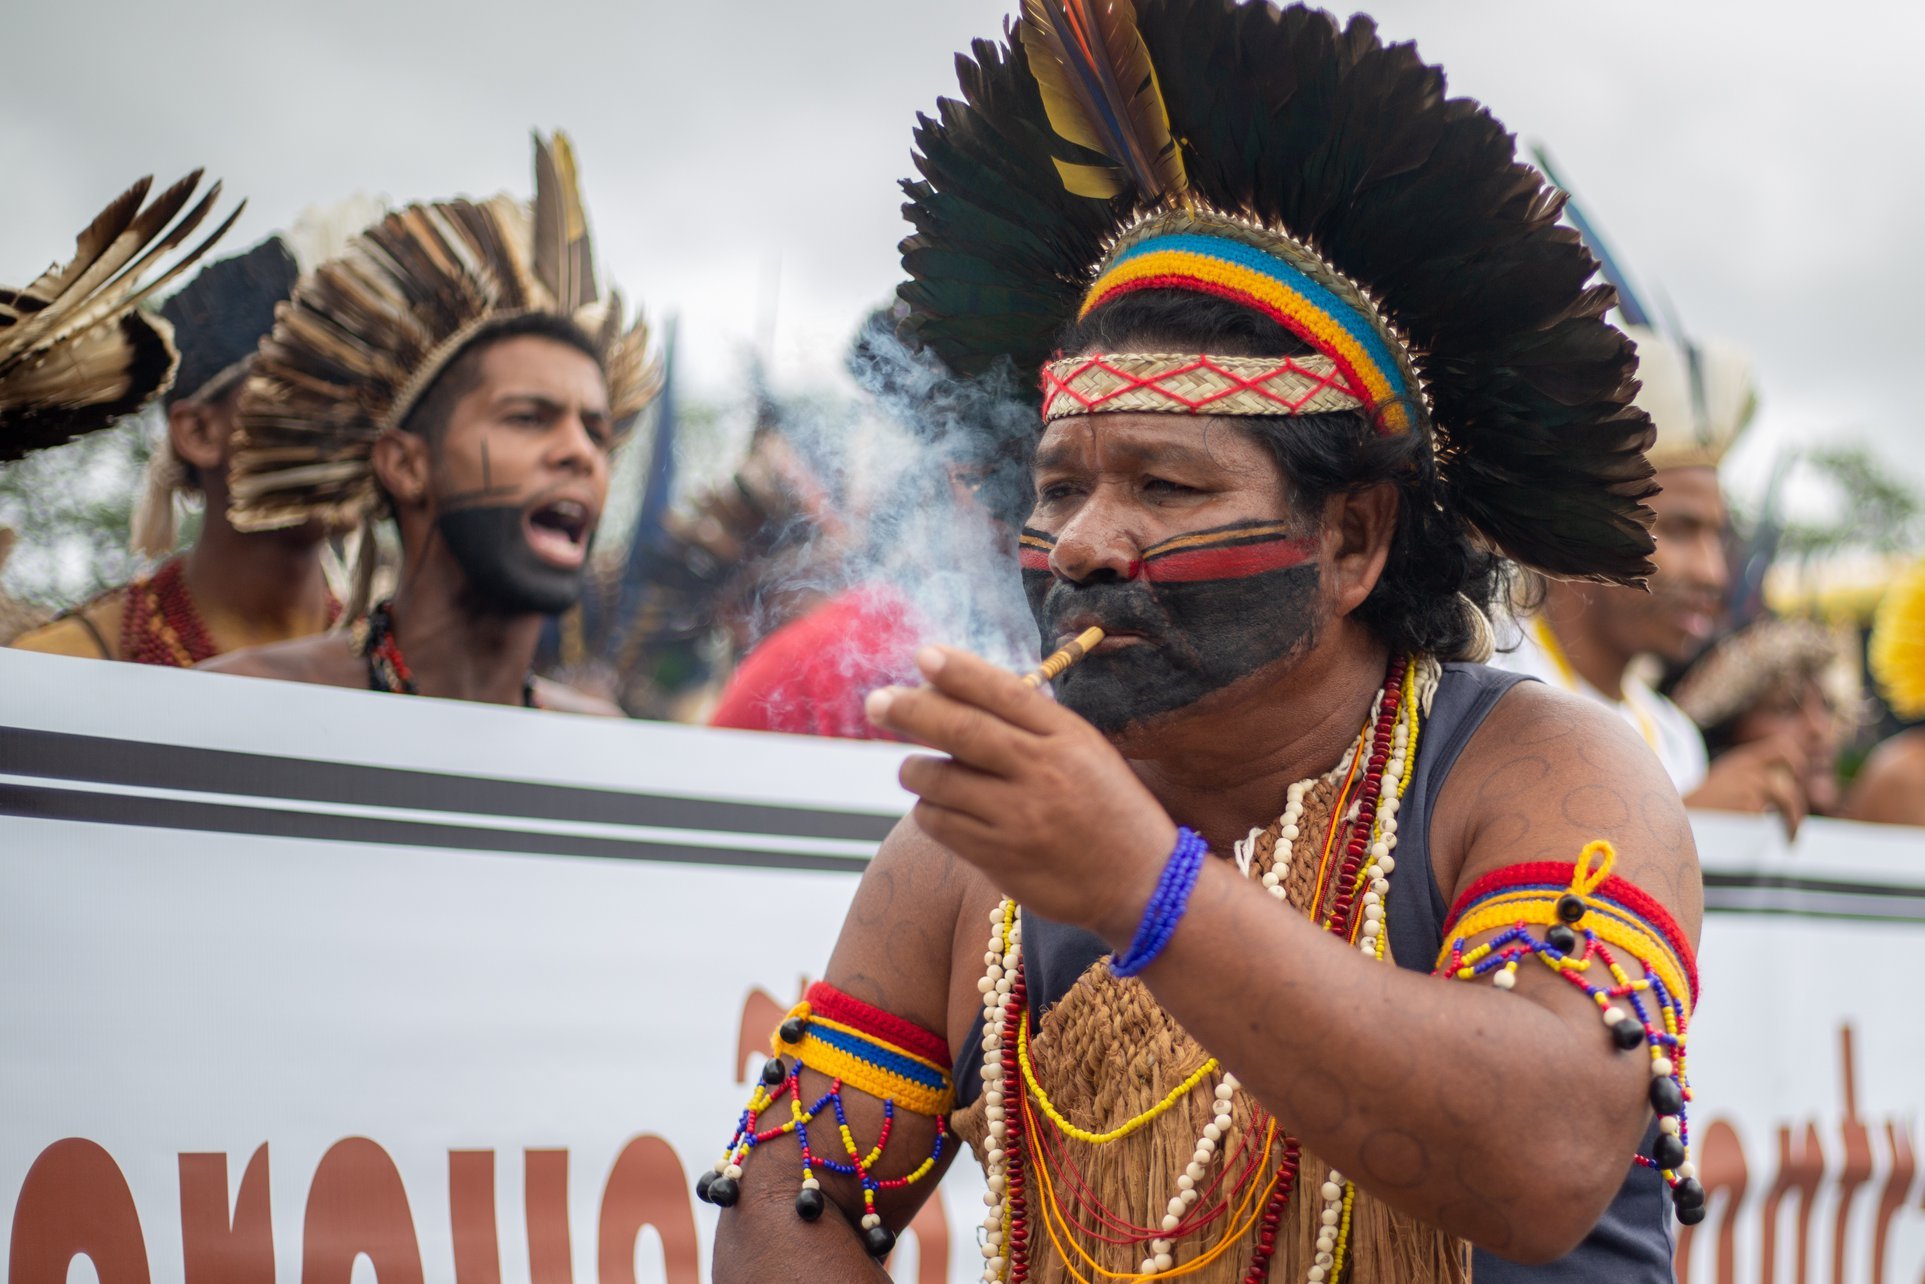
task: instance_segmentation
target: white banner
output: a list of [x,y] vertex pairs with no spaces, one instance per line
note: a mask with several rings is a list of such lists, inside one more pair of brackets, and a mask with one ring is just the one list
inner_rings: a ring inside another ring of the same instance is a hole
[[[775,1020],[826,956],[860,868],[903,805],[891,747],[611,722],[0,652],[0,1216],[11,1210],[5,1278],[15,1284],[182,1284],[690,1283],[707,1277],[714,1211],[692,1200],[689,1182],[724,1144]],[[1712,1193],[1709,1219],[1688,1241],[1680,1275],[1694,1281],[1918,1281],[1925,1266],[1918,1121],[1925,1094],[1925,1041],[1908,989],[1925,933],[1925,834],[1819,824],[1787,851],[1767,821],[1709,817],[1699,823],[1710,907],[1701,962],[1706,996],[1693,1041],[1695,1147]],[[965,1156],[891,1266],[897,1280],[974,1280],[981,1182]]]

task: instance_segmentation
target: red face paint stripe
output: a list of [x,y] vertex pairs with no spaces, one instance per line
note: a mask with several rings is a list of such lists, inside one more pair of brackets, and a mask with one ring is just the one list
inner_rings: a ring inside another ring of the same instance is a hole
[[1315,551],[1316,541],[1308,538],[1265,541],[1224,547],[1213,547],[1169,554],[1145,560],[1142,565],[1143,578],[1153,582],[1190,582],[1241,578],[1302,565]]
[[1048,550],[1025,545],[1019,549],[1019,564],[1022,570],[1046,572],[1050,571],[1050,555]]

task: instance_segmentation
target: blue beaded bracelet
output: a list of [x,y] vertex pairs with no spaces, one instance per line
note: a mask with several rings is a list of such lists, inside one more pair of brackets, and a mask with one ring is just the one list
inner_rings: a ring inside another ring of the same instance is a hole
[[1112,974],[1120,978],[1134,977],[1151,963],[1168,943],[1186,910],[1189,897],[1208,853],[1207,844],[1201,836],[1186,827],[1180,827],[1176,844],[1165,865],[1129,947],[1122,954],[1113,956],[1109,965]]

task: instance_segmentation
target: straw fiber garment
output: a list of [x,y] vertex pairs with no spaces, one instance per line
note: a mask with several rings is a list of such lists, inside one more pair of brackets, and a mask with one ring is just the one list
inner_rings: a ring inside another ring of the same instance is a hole
[[[1161,1009],[1137,979],[1117,979],[1099,960],[1043,1018],[1029,1045],[1035,1072],[1061,1114],[1084,1130],[1104,1131],[1151,1108],[1207,1060],[1209,1053]],[[1061,1137],[1037,1110],[1036,1127],[1052,1130],[1051,1144],[1071,1153],[1084,1181],[1106,1207],[1135,1224],[1156,1225],[1204,1126],[1211,1122],[1216,1074],[1205,1078],[1182,1103],[1130,1137],[1098,1147]],[[1358,1284],[1466,1284],[1470,1278],[1468,1246],[1357,1191],[1343,1277]],[[1330,1167],[1306,1150],[1269,1278],[1277,1282],[1302,1280],[1312,1259],[1321,1206],[1318,1192]],[[1293,907],[1309,903],[1338,778],[1322,778],[1308,793],[1286,885]],[[1029,1207],[1032,1281],[1042,1284],[1101,1279],[1079,1258],[1069,1270],[1043,1230],[1040,1183],[1032,1180]],[[1233,1249],[1185,1279],[1193,1284],[1234,1284],[1247,1272],[1257,1236],[1247,1232]],[[1107,1272],[1135,1273],[1143,1256],[1142,1247],[1083,1241],[1082,1246]],[[1250,1134],[1252,1100],[1240,1092],[1234,1104],[1234,1129],[1222,1142],[1222,1154],[1233,1154],[1246,1137],[1261,1151],[1263,1133]],[[982,1155],[985,1098],[981,1096],[951,1119],[953,1130]],[[1224,1224],[1218,1221],[1201,1237],[1176,1241],[1177,1268],[1213,1248]],[[1257,878],[1274,863],[1275,826],[1259,841],[1251,875]],[[1394,915],[1400,896],[1423,895],[1422,888],[1398,887],[1394,878],[1387,908]],[[1266,1184],[1277,1169],[1282,1143],[1281,1133],[1260,1180]],[[1325,887],[1318,912],[1327,913],[1335,888]],[[1070,1199],[1058,1177],[1057,1199]]]

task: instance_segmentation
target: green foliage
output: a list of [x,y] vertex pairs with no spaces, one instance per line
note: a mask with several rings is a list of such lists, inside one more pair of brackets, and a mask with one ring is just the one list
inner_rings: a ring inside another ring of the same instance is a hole
[[1824,521],[1794,520],[1787,523],[1780,543],[1780,555],[1787,558],[1809,558],[1847,551],[1906,553],[1925,543],[1925,500],[1868,446],[1856,443],[1816,450],[1801,461],[1838,499],[1835,518]]
[[18,540],[0,582],[9,595],[46,607],[58,608],[81,602],[134,576],[145,564],[128,547],[132,516],[154,437],[141,419],[0,467],[0,524],[14,529]]

